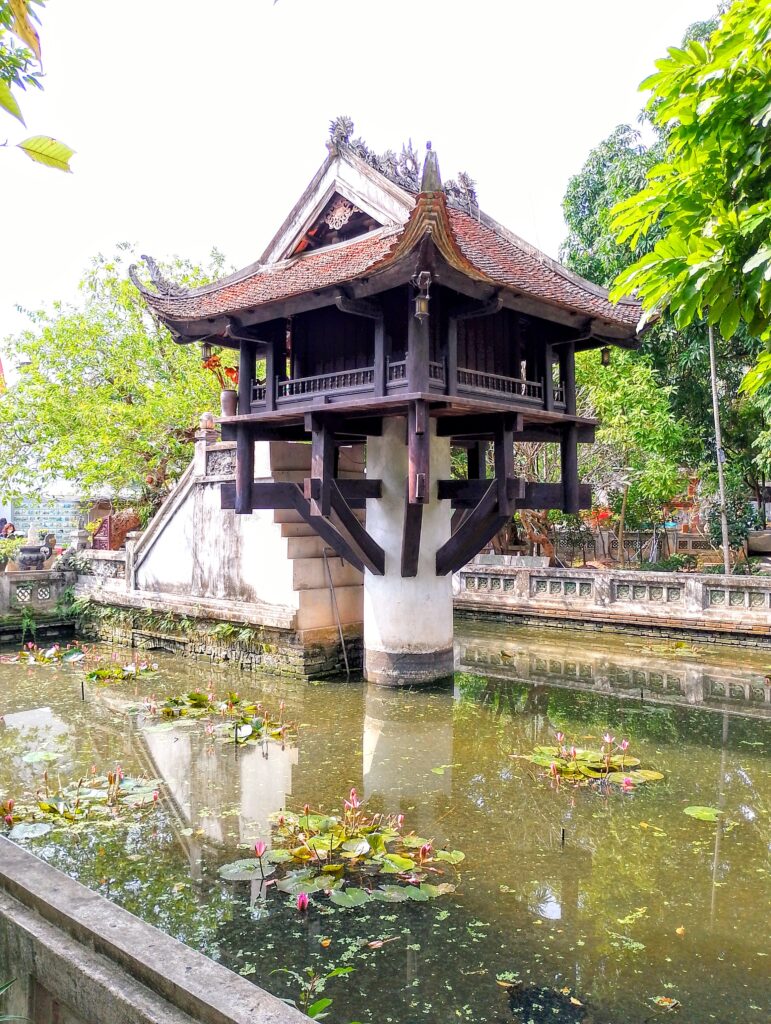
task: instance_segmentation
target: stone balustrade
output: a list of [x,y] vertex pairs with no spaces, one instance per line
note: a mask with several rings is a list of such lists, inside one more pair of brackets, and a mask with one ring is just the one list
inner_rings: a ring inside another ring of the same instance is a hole
[[56,570],[25,571],[0,573],[0,616],[20,616],[25,608],[34,614],[43,613],[53,613],[60,602],[66,588],[72,584],[74,576],[67,572]]
[[586,624],[643,627],[668,631],[689,630],[705,633],[710,639],[771,644],[771,578],[634,571],[523,567],[470,563],[457,575],[455,605],[462,612],[534,618],[572,626]]

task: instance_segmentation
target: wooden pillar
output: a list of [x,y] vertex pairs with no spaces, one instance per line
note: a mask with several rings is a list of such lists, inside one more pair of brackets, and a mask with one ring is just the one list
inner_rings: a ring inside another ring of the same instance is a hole
[[515,508],[514,503],[508,496],[508,479],[514,476],[514,448],[513,433],[515,416],[508,414],[503,414],[496,426],[494,444],[495,476],[498,499],[498,514],[503,515],[513,515]]
[[[254,441],[250,428],[247,424],[239,424],[236,431],[236,485],[235,514],[252,514],[252,485],[254,478]],[[251,412],[251,392],[256,360],[256,346],[242,341],[240,345],[239,358],[238,411],[241,416]]]
[[429,502],[430,474],[429,458],[430,452],[430,440],[428,406],[427,402],[421,400],[410,403],[408,417],[408,500],[410,504],[425,504]]
[[383,396],[387,393],[386,364],[386,354],[385,350],[386,340],[384,319],[380,316],[374,323],[374,392],[376,396]]
[[544,392],[544,407],[546,411],[552,411],[554,407],[553,366],[554,360],[552,344],[545,344],[543,354],[543,370]]
[[454,317],[450,317],[448,323],[446,346],[446,391],[448,395],[453,395],[457,394],[458,379],[458,320]]
[[414,298],[410,296],[408,308],[407,355],[406,361],[407,365],[408,388],[412,392],[428,392],[428,368],[430,348],[429,337],[429,317],[419,320],[414,314]]
[[276,405],[276,341],[272,340],[266,345],[266,388],[265,401],[266,411],[275,411]]
[[306,418],[306,428],[310,426],[312,439],[311,456],[311,477],[304,482],[304,495],[310,502],[310,515],[328,518],[331,514],[331,493],[335,461],[334,436],[321,417],[312,414]]
[[467,471],[468,479],[486,479],[486,462],[487,442],[475,442],[468,448],[467,455]]
[[564,395],[566,406],[566,415],[576,415],[576,388],[575,365],[575,344],[571,343],[561,347],[561,379],[564,390]]
[[568,513],[577,513],[580,507],[579,494],[578,453],[578,429],[575,423],[564,425],[561,440],[561,467],[563,494],[563,510]]

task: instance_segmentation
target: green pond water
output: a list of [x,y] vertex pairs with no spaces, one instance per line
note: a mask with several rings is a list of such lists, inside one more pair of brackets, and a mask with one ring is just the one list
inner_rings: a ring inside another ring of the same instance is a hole
[[[22,842],[27,849],[138,915],[283,998],[298,995],[297,982],[275,968],[355,969],[328,984],[330,1024],[533,1021],[635,1024],[670,1016],[652,1002],[659,996],[678,1000],[681,1024],[769,1022],[771,1009],[771,690],[765,680],[771,653],[498,625],[458,624],[455,689],[413,692],[384,690],[358,682],[304,683],[152,651],[157,677],[84,688],[84,665],[45,667],[0,664],[0,800],[29,798],[41,784],[43,771],[64,782],[120,764],[127,775],[160,779],[158,804],[126,815],[119,827],[93,823]],[[372,903],[346,910],[315,894],[305,915],[277,887],[219,878],[218,867],[249,853],[256,839],[272,844],[271,816],[284,809],[337,811],[353,786],[370,812],[404,813],[406,826],[441,847],[466,853],[461,865],[438,864],[457,891],[426,902]],[[205,720],[159,723],[142,702],[209,686],[220,696],[231,690],[285,711],[300,726],[297,741],[239,748],[207,732]],[[517,755],[553,743],[556,729],[581,745],[596,746],[606,729],[631,741],[630,752],[666,777],[628,792],[617,786],[561,786]],[[682,812],[690,804],[721,809],[719,823],[693,819]],[[94,653],[128,662],[138,653],[93,647]],[[56,761],[31,763],[23,757],[41,749],[57,754]]]

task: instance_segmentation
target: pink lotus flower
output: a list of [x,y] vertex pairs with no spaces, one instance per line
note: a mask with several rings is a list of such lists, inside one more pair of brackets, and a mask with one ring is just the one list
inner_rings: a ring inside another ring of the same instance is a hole
[[282,814],[278,819],[278,823],[281,828],[285,825],[285,818]]
[[403,814],[399,814],[397,818],[397,824],[400,830],[404,825],[404,816]]
[[609,732],[605,732],[607,733],[603,737],[603,742],[609,745],[613,744],[615,740],[615,737],[610,736]]
[[355,788],[352,788],[350,792],[350,798],[349,796],[351,806],[355,809],[360,806],[360,802],[357,796],[357,792]]
[[577,748],[573,745],[570,750],[570,754],[571,758],[575,760],[577,756]]
[[310,810],[309,804],[306,803],[304,806],[304,814],[307,816],[309,814]]
[[159,791],[155,790],[152,797],[154,803],[157,804],[159,800]]
[[9,814],[7,814],[4,819],[5,822],[7,826],[12,827],[14,822],[12,816]]
[[306,892],[302,892],[298,894],[296,904],[298,911],[302,912],[306,912],[308,908],[309,904],[309,898]]
[[556,762],[552,762],[549,770],[551,775],[556,778],[559,776],[559,770]]
[[255,854],[257,858],[261,859],[265,853],[267,848],[265,842],[260,840],[255,843],[254,848]]
[[420,847],[419,853],[419,859],[422,861],[430,857],[432,850],[432,844],[429,842]]

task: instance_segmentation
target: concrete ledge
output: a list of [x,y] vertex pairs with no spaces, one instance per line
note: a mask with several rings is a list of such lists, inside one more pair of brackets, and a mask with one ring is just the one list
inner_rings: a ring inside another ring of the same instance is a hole
[[15,1013],[35,1013],[34,1020],[44,1022],[59,1020],[60,1016],[40,1014],[35,1008],[36,1001],[62,1000],[75,1015],[76,1024],[243,1024],[299,1024],[308,1019],[296,1009],[113,904],[7,840],[0,838],[0,959],[22,982],[14,998],[27,1000],[25,1008],[14,1008]]

